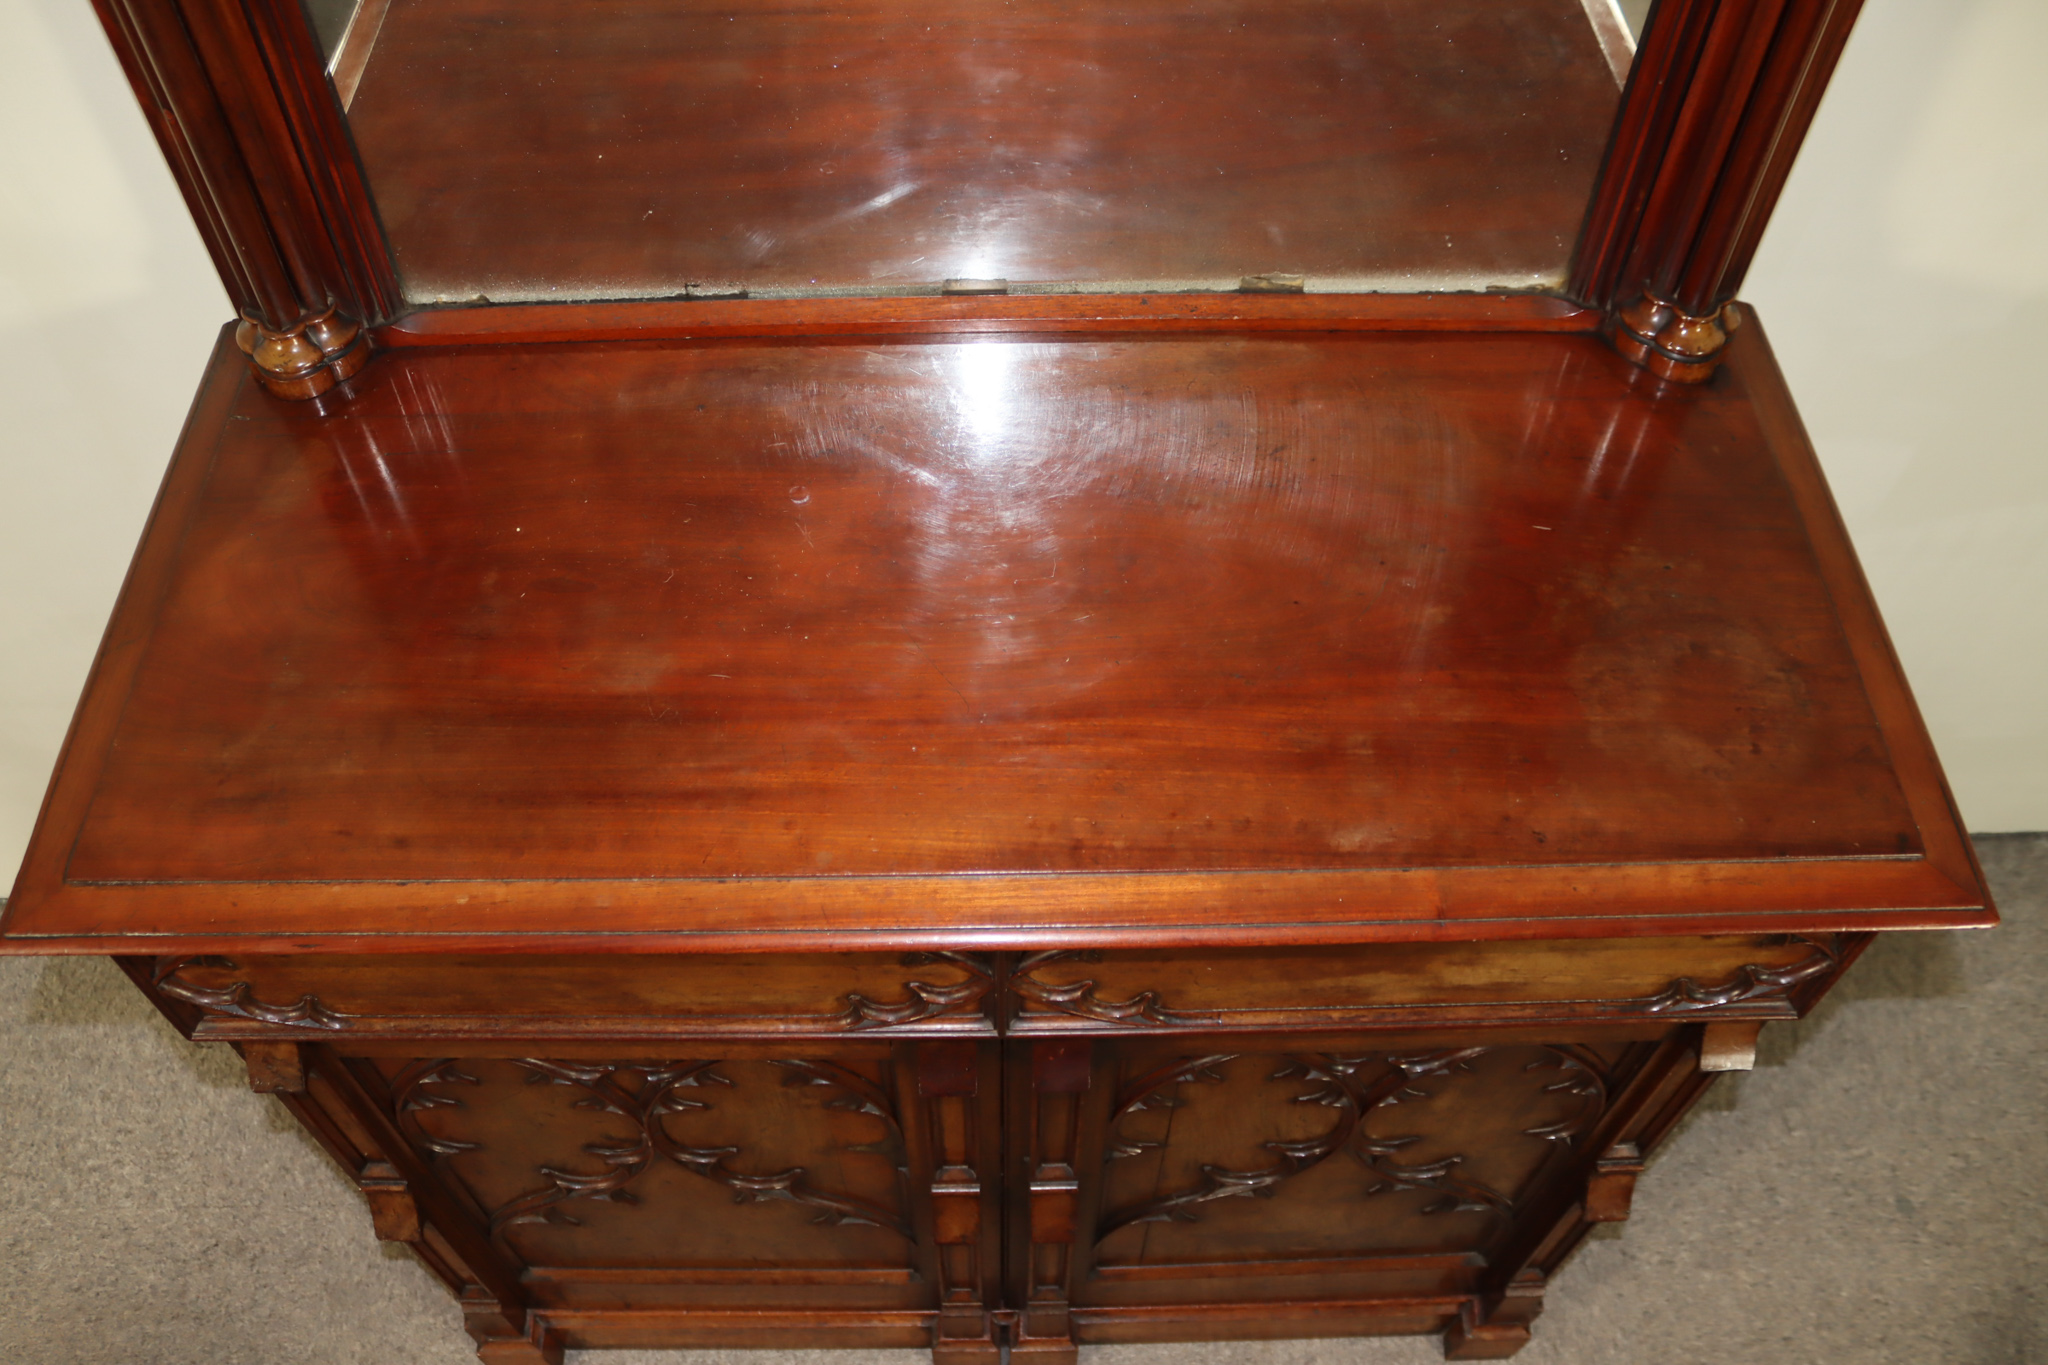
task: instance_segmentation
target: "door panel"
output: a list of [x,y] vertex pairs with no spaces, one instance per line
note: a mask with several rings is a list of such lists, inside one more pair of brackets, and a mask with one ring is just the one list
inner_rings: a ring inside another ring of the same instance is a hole
[[477,1057],[357,1060],[380,1074],[400,1130],[499,1243],[527,1268],[527,1280],[541,1302],[583,1307],[718,1304],[928,1306],[930,1245],[917,1236],[916,1169],[929,1165],[928,1145],[907,1128],[925,1116],[912,1088],[907,1106],[900,1073],[909,1049],[874,1046],[807,1050],[808,1056],[606,1060]]
[[1100,1132],[1091,1145],[1100,1156],[1078,1179],[1085,1224],[1077,1233],[1071,1294],[1075,1309],[1225,1300],[1249,1301],[1353,1300],[1469,1293],[1524,1216],[1563,1180],[1583,1178],[1586,1144],[1649,1050],[1644,1044],[1454,1041],[1389,1050],[1367,1038],[1212,1037],[1100,1039],[1095,1045],[1091,1085]]

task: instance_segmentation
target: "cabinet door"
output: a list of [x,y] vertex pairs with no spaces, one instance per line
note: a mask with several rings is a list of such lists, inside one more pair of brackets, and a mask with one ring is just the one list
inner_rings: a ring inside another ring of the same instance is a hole
[[1532,1034],[1451,1036],[1315,1035],[1120,1036],[1012,1043],[1011,1294],[1018,1297],[1024,1339],[1065,1334],[1080,1342],[1439,1331],[1484,1296],[1496,1302],[1517,1274],[1541,1289],[1534,1263],[1554,1264],[1591,1222],[1615,1216],[1613,1194],[1589,1215],[1588,1180],[1637,1167],[1629,1139],[1649,1140],[1697,1074],[1675,1034],[1661,1040],[1531,1041]]
[[949,1306],[956,1336],[987,1335],[984,1232],[996,1224],[980,1172],[994,1138],[995,1048],[970,1042],[855,1043],[794,1041],[675,1045],[657,1056],[638,1043],[599,1056],[586,1044],[565,1055],[354,1056],[338,1061],[389,1116],[427,1175],[516,1267],[530,1305],[570,1347],[801,1345],[924,1345]]

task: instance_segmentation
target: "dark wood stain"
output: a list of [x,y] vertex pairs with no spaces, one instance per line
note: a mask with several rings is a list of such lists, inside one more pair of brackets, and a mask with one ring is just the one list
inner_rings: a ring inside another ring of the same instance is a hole
[[[355,107],[391,250],[292,0],[99,0],[103,19],[243,318],[254,374],[224,333],[123,591],[0,930],[0,952],[107,952],[186,1037],[229,1045],[365,1194],[372,1228],[447,1283],[486,1362],[560,1365],[565,1349],[930,1346],[936,1365],[1073,1364],[1078,1343],[1441,1331],[1449,1359],[1503,1359],[1527,1341],[1550,1279],[1594,1225],[1626,1219],[1643,1162],[1720,1072],[1753,1063],[1759,1029],[1810,1010],[1880,931],[1996,923],[1937,761],[1761,328],[1731,297],[1856,10],[1855,0],[1661,0],[1619,114],[1584,8],[1570,0],[1084,9],[1046,0],[991,11],[607,6],[547,25],[474,4],[394,2]],[[938,279],[1392,271],[1412,293],[937,294]],[[770,287],[934,285],[927,297],[619,300],[403,311],[393,259],[413,291],[618,295],[727,272]],[[1557,283],[1566,296],[1418,292],[1507,273]]]

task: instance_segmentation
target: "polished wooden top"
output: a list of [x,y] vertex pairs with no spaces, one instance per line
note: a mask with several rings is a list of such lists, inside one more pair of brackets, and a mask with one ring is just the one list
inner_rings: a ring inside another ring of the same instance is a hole
[[949,277],[1232,289],[1247,274],[1301,272],[1319,288],[1468,289],[1560,287],[1619,103],[1619,87],[1583,0],[1272,0],[1253,8],[1236,0],[841,3],[610,0],[602,5],[539,2],[510,13],[498,0],[391,0],[348,117],[407,296],[415,302],[669,296],[693,284],[771,292],[932,290]]
[[384,354],[344,393],[311,405],[268,399],[219,356],[115,621],[5,927],[22,947],[260,942],[276,946],[813,946],[820,941],[1080,942],[1410,938],[1981,922],[1983,898],[1939,776],[1759,333],[1749,327],[1715,385],[1663,387],[1586,335],[1306,335],[469,347]]

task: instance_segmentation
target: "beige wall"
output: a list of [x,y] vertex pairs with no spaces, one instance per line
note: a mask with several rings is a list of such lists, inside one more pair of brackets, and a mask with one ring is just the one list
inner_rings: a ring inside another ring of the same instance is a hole
[[9,888],[73,705],[214,334],[230,312],[225,296],[86,0],[0,0],[0,896]]
[[[2048,606],[2048,468],[2038,395],[2048,383],[2048,80],[2048,5],[2038,0],[1872,0],[1745,292],[1760,308],[1803,405],[1973,829],[2048,829]],[[212,337],[229,311],[206,258],[85,0],[0,0],[0,888],[10,881],[74,700]]]
[[2048,830],[2048,420],[2048,4],[2040,0],[1869,0],[1742,293],[1758,307],[1813,437],[1971,829],[1983,831]]

